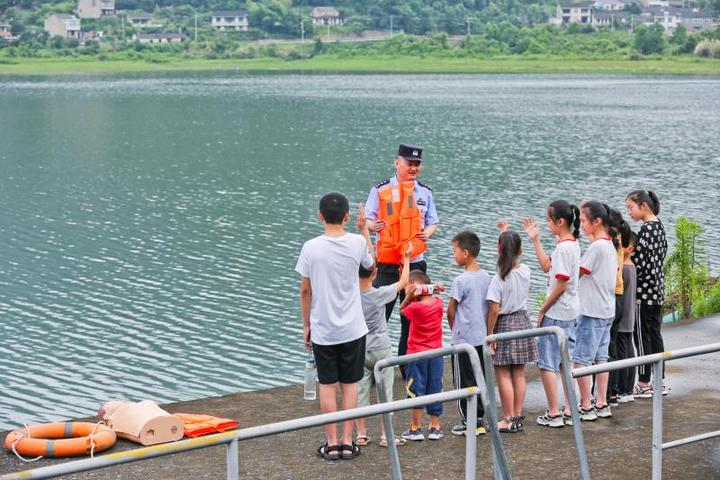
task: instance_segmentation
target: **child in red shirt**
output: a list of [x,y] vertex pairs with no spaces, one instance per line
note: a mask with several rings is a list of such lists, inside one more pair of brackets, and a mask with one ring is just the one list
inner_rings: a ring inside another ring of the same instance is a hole
[[[418,285],[430,285],[430,278],[420,270],[411,270],[409,283],[406,289],[406,296],[400,307],[401,313],[409,320],[410,327],[406,353],[410,354],[442,347],[442,329],[443,307],[442,299],[429,294],[423,295],[416,295],[415,290]],[[407,390],[409,397],[423,396],[442,392],[443,368],[443,357],[439,357],[410,363],[406,366]],[[429,440],[438,440],[444,437],[439,418],[443,411],[442,403],[435,403],[427,406],[426,410],[430,417]],[[422,409],[413,409],[412,422],[407,430],[401,434],[403,438],[414,441],[420,441],[425,439],[422,429]]]

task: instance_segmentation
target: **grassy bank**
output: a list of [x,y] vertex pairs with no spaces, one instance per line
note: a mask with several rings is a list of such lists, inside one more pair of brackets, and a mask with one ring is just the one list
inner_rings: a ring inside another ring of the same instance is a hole
[[330,55],[320,55],[309,59],[295,60],[284,60],[276,58],[233,59],[223,60],[188,59],[177,56],[166,56],[144,60],[98,60],[93,57],[40,59],[32,58],[0,58],[0,74],[42,74],[65,73],[206,70],[279,71],[411,73],[589,73],[695,75],[720,76],[720,60],[689,57],[648,58],[639,60],[617,59],[589,59],[553,57],[511,56],[491,58],[458,58],[399,56],[363,56],[341,57]]

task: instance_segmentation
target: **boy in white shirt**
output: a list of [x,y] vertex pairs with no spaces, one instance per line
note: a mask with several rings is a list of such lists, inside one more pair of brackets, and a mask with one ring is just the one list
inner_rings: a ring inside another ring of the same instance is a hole
[[[325,226],[325,234],[308,241],[303,245],[295,270],[301,275],[301,306],[305,347],[313,350],[320,386],[320,404],[322,413],[337,412],[336,391],[339,383],[342,394],[344,409],[356,408],[358,393],[357,384],[363,376],[367,328],[362,309],[357,273],[360,266],[373,268],[374,260],[369,249],[371,244],[365,220],[364,208],[361,204],[356,223],[362,235],[347,233],[344,228],[350,217],[348,199],[339,193],[328,193],[320,200],[318,216]],[[351,459],[359,454],[359,447],[352,442],[353,421],[343,422],[342,444],[338,444],[336,424],[325,425],[327,441],[317,449],[318,455],[327,460]]]

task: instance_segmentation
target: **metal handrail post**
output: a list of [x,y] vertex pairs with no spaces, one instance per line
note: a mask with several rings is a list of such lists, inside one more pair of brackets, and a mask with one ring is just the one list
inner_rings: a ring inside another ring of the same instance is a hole
[[[398,357],[391,357],[378,361],[373,369],[380,400],[385,398],[381,371],[391,366],[406,364],[414,361],[445,356],[452,354],[466,353],[469,357],[477,385],[477,392],[480,396],[485,408],[489,413],[491,422],[490,426],[491,438],[494,452],[493,461],[497,461],[499,465],[496,471],[500,470],[501,474],[495,476],[499,479],[510,479],[509,470],[499,434],[497,430],[496,412],[488,406],[488,395],[482,395],[481,392],[488,392],[478,354],[473,346],[466,344],[461,344],[452,346],[420,352]],[[399,459],[396,448],[388,443],[389,453],[393,470],[393,479],[401,479]],[[466,449],[470,448],[467,444],[467,441],[473,449],[473,456],[476,455],[476,437],[471,439],[466,437]],[[392,428],[391,422],[388,417],[384,416],[384,420],[386,428],[386,435],[390,435]],[[477,423],[477,410],[474,413],[476,426]]]
[[662,384],[663,378],[664,362],[662,359],[655,362],[653,370],[653,421],[652,460],[652,480],[662,480],[662,460],[663,412]]
[[[402,480],[402,474],[395,439],[393,424],[392,420],[393,412],[389,412],[382,415],[385,429],[386,438],[391,464],[391,478],[394,480]],[[382,373],[375,364],[374,374],[376,383],[376,387],[379,403],[386,403],[388,400],[383,383]]]
[[[491,409],[497,409],[497,402],[495,401],[494,388],[496,384],[494,373],[492,369],[492,358],[487,347],[490,343],[515,339],[554,335],[558,338],[562,356],[561,367],[570,365],[566,336],[560,327],[553,326],[551,327],[542,327],[490,335],[485,338],[486,347],[483,351],[485,359],[486,375],[492,382],[492,396],[488,390],[492,403]],[[584,443],[584,439],[580,425],[579,413],[569,368],[562,368],[568,385],[569,402],[571,406],[571,415],[573,419],[573,429],[581,472],[581,479],[590,480],[589,468]]]
[[476,451],[477,440],[475,432],[477,423],[477,404],[478,400],[477,396],[471,396],[466,401],[466,428],[465,432],[466,442],[466,456],[465,479],[474,480],[476,479],[476,463],[477,449]]
[[234,439],[226,445],[227,478],[227,480],[239,480],[239,449],[238,440]]
[[548,327],[551,328],[557,328],[560,333],[556,332],[561,352],[561,363],[560,367],[567,386],[568,402],[570,406],[573,432],[576,444],[581,476],[582,479],[587,480],[591,479],[589,468],[579,412],[578,402],[571,372],[572,364],[567,343],[567,338],[560,327]]
[[485,370],[487,401],[486,415],[494,428],[490,428],[490,432],[493,448],[493,466],[494,478],[503,480],[512,478],[506,463],[504,471],[501,466],[499,458],[500,454],[495,448],[496,444],[502,445],[499,431],[497,428],[497,411],[498,407],[495,395],[495,389],[496,381],[494,373],[493,360],[488,347],[488,341],[483,347],[483,353]]

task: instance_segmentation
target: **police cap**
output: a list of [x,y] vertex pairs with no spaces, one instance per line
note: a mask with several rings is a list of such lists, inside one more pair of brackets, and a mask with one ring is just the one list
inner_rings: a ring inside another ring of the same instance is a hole
[[410,161],[422,161],[422,148],[414,145],[408,144],[399,144],[398,155]]

